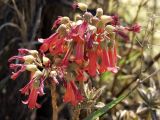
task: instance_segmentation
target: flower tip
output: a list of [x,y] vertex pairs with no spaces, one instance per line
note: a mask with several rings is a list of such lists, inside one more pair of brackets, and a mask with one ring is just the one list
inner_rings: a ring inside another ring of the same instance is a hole
[[99,17],[103,15],[103,9],[101,8],[97,8],[96,12],[96,16]]
[[44,39],[40,38],[38,38],[38,42],[43,43],[44,41]]
[[18,52],[21,54],[27,54],[28,53],[28,49],[23,48],[19,48],[21,49],[18,49]]
[[137,33],[140,33],[141,29],[141,25],[140,25],[137,23],[133,25],[130,27],[125,27],[125,30],[126,28],[129,32],[130,31]]
[[100,17],[103,24],[108,24],[106,23],[112,22],[112,17],[111,16],[103,15]]
[[24,104],[28,104],[28,100],[24,101],[21,102]]
[[12,75],[11,78],[13,80],[17,80],[15,79],[19,76]]
[[109,71],[114,72],[112,73],[117,73],[118,71],[118,69],[114,67],[113,69],[113,67],[109,67],[108,70]]
[[36,104],[36,108],[41,108],[41,105],[37,103]]

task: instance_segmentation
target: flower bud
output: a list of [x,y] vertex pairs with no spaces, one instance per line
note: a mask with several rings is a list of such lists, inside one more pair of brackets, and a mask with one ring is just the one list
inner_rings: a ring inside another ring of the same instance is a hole
[[88,6],[86,4],[82,3],[78,3],[78,5],[79,9],[83,11],[87,11]]
[[37,71],[37,66],[33,64],[29,64],[31,65],[26,65],[26,70],[33,72]]
[[66,24],[70,22],[70,21],[69,17],[65,17],[67,16],[61,18],[61,24]]
[[34,75],[33,78],[35,78],[39,79],[43,74],[40,70],[37,70]]
[[51,71],[50,74],[51,77],[56,76],[57,76],[57,72],[55,71]]
[[59,34],[63,36],[67,34],[67,30],[66,25],[62,24],[58,27],[57,31]]
[[107,25],[105,28],[106,31],[109,32],[114,32],[115,31],[115,27],[111,25]]
[[36,50],[29,50],[29,53],[32,55],[37,55],[38,53],[38,51]]
[[95,26],[89,25],[89,29],[92,33],[96,33],[97,29]]
[[34,88],[39,88],[40,84],[40,81],[37,79],[35,79],[33,84]]
[[97,8],[96,12],[96,16],[99,17],[103,15],[103,9],[101,8]]
[[85,12],[83,16],[85,20],[89,22],[91,18],[93,15],[89,12]]
[[93,17],[91,21],[92,21],[92,25],[95,25],[96,26],[99,21],[99,19],[97,17]]
[[103,15],[102,14],[101,19],[102,23],[104,24],[108,23],[112,21],[112,17],[111,16]]
[[31,63],[36,59],[31,55],[25,55],[27,56],[23,56],[25,62],[27,63]]
[[43,58],[43,64],[46,66],[48,66],[50,62],[49,58],[48,58],[44,56],[43,56],[42,60]]

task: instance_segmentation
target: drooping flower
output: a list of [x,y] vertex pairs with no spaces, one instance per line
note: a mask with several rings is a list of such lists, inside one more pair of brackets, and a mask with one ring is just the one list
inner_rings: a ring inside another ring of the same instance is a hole
[[66,88],[66,92],[63,99],[65,103],[66,102],[70,102],[74,107],[76,105],[83,100],[83,97],[79,91],[73,80],[71,80],[71,81],[67,83]]
[[99,72],[102,73],[106,71],[107,71],[107,67],[109,66],[109,57],[107,52],[106,49],[103,49],[99,51],[100,55],[99,55],[101,59],[100,68],[99,67]]
[[29,50],[24,48],[20,48],[19,50],[18,48],[19,54],[24,55],[29,54],[34,55],[38,55],[38,51],[36,50]]
[[22,62],[30,63],[34,62],[35,58],[31,55],[27,55],[23,56],[13,56],[7,60],[9,61],[7,62],[10,62],[17,59],[18,60],[20,60]]
[[59,16],[57,20],[55,20],[55,22],[53,24],[52,29],[57,27],[58,25],[62,24],[66,24],[70,22],[70,21],[69,17],[63,16],[65,17]]
[[[22,64],[10,64],[10,69],[13,69],[18,71],[16,72],[12,72],[11,79],[15,80],[20,74],[26,70],[26,66]],[[17,70],[18,69],[20,70]]]
[[88,63],[87,70],[90,76],[95,76],[96,75],[97,67],[97,55],[96,51],[92,50],[91,49],[88,53],[89,65]]
[[61,22],[61,20],[62,16],[59,16],[57,20],[55,20],[55,22],[53,24],[52,29],[57,27]]
[[108,52],[109,60],[109,62],[108,71],[112,71],[113,73],[117,73],[118,71],[116,64],[117,62],[117,54],[116,49],[114,46],[113,48],[109,48],[107,52]]
[[61,67],[63,64],[63,66],[67,66],[68,64],[69,57],[71,53],[72,49],[73,48],[69,47],[65,55],[64,56],[64,57],[61,63]]
[[65,49],[64,48],[64,41],[65,43],[64,38],[61,39],[57,39],[54,41],[50,42],[49,49],[50,53],[53,55],[55,55],[63,53]]
[[82,63],[84,59],[84,40],[82,39],[78,36],[77,36],[76,40],[75,53],[76,51],[75,60],[77,64],[82,64]]
[[78,102],[78,103],[82,101],[84,98],[81,93],[78,89],[78,88],[73,80],[69,81],[71,82],[71,85],[75,95]]
[[24,101],[21,102],[24,104],[28,104],[28,106],[30,109],[39,108],[42,106],[36,102],[38,97],[39,91],[37,88],[32,88],[30,91],[29,97],[28,100]]
[[41,105],[37,103],[37,99],[39,95],[44,95],[43,89],[44,87],[44,83],[43,85],[44,79],[41,71],[36,71],[32,77],[28,84],[21,89],[20,88],[21,93],[27,95],[29,94],[29,96],[27,100],[26,101],[22,101],[23,104],[28,104],[28,106],[30,109],[39,108],[41,107]]
[[125,29],[127,29],[129,31],[135,32],[139,33],[141,28],[142,27],[138,24],[135,24],[130,27],[125,27]]
[[42,45],[41,45],[39,50],[44,53],[45,52],[47,52],[49,48],[51,42],[52,42],[56,41],[58,37],[58,33],[56,33],[52,34],[49,38],[44,39],[40,38],[37,40],[43,43]]
[[78,37],[82,37],[81,40],[83,38],[86,30],[87,30],[88,24],[86,21],[83,21],[81,25],[79,26],[78,33],[76,33],[80,36]]
[[[115,41],[111,40],[107,41],[103,42],[105,41],[100,42],[102,43],[98,46],[98,50],[97,54],[98,52],[98,56],[100,59],[99,68],[99,72],[102,73],[108,71],[112,71],[110,72],[116,73],[118,71],[117,68],[116,63],[117,65],[117,53],[115,45]],[[109,43],[107,44],[105,44],[105,42]]]

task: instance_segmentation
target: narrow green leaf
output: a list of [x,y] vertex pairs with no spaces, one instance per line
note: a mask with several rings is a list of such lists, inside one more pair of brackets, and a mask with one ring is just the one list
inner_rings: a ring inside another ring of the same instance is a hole
[[102,115],[115,106],[120,102],[127,97],[127,93],[126,95],[119,96],[118,98],[112,101],[103,107],[104,108],[99,109],[96,111],[92,113],[86,118],[83,120],[94,120]]

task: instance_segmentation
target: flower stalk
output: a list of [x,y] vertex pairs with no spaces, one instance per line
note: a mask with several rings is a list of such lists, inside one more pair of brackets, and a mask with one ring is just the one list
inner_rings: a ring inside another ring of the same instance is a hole
[[57,99],[57,95],[56,88],[56,84],[53,83],[50,89],[51,89],[52,105],[52,108],[53,112],[52,116],[52,120],[58,120],[58,114],[59,110],[58,112]]

